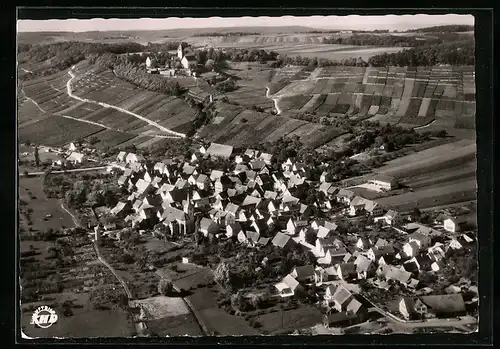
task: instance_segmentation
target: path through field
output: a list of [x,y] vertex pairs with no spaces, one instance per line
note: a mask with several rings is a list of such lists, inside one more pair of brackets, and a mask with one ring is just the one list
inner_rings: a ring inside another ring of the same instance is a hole
[[[175,132],[162,126],[157,123],[146,118],[142,116],[119,107],[111,105],[106,103],[94,101],[79,97],[73,94],[71,87],[71,81],[77,76],[69,69],[68,74],[72,77],[68,80],[67,85],[67,94],[71,97],[79,101],[91,103],[98,104],[106,108],[114,109],[119,111],[133,116],[149,124],[150,125],[155,127],[162,131],[171,135],[171,138],[184,138],[186,135],[182,133]],[[70,69],[74,69],[74,65],[73,67]]]
[[270,88],[268,87],[266,87],[266,97],[272,99],[274,103],[275,108],[277,113],[277,115],[279,115],[281,114],[281,110],[278,105],[279,98],[274,98],[269,95]]

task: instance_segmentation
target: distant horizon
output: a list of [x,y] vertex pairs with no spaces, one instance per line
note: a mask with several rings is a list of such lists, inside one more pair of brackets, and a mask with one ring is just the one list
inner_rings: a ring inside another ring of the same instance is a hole
[[171,17],[162,19],[156,18],[124,19],[112,18],[108,19],[98,18],[82,20],[78,19],[22,20],[17,21],[17,33],[32,32],[72,32],[76,33],[118,31],[126,32],[131,31],[153,31],[183,29],[234,28],[251,27],[307,27],[313,30],[395,30],[401,31],[443,25],[474,25],[474,16],[450,14],[444,15],[431,15],[419,14],[417,15],[399,15],[365,16],[356,15],[340,16],[292,16],[270,17],[265,16],[253,17],[225,17],[195,18],[187,17],[183,18]]

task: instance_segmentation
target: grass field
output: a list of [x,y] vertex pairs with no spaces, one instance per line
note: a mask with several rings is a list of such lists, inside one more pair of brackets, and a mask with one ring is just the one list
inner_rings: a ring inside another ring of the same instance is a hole
[[[55,229],[61,229],[61,227],[72,227],[74,224],[70,215],[62,209],[60,200],[46,197],[42,187],[43,183],[41,177],[35,177],[25,178],[23,177],[19,179],[19,199],[27,203],[27,208],[31,208],[33,212],[31,216],[31,220],[33,223],[33,229],[40,231],[44,231],[50,228]],[[49,214],[53,216],[48,220],[44,220],[44,217]]]
[[[22,312],[21,321],[23,333],[30,337],[39,338],[51,338],[56,337],[60,338],[101,337],[129,337],[134,335],[134,329],[132,324],[128,320],[126,312],[120,308],[116,308],[111,310],[94,310],[90,301],[88,293],[72,294],[74,293],[64,293],[58,294],[48,295],[55,300],[51,302],[61,304],[66,300],[74,300],[74,304],[81,306],[73,309],[73,316],[65,317],[59,310],[58,314],[59,318],[55,324],[46,329],[38,328],[30,324],[32,312]],[[47,301],[29,304],[30,308],[38,306],[47,305]]]
[[290,331],[313,326],[322,321],[322,315],[319,309],[313,307],[303,306],[297,309],[288,310],[281,312],[280,311],[267,314],[256,317],[255,320],[259,322],[262,326],[262,331],[266,331],[270,334],[277,334],[281,332]]

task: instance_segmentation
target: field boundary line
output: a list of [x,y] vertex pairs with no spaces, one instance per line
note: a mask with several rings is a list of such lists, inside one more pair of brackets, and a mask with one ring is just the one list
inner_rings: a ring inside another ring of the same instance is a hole
[[[95,101],[79,97],[73,94],[71,88],[71,81],[77,76],[69,69],[68,74],[72,77],[67,83],[67,94],[71,97],[80,101],[91,103],[98,104],[106,108],[109,108],[117,110],[133,116],[149,124],[150,125],[155,127],[164,132],[171,134],[177,138],[179,137],[183,138],[187,135],[173,131],[162,126],[155,122],[137,114],[116,106],[111,105],[106,103]],[[73,65],[72,69],[75,67]]]
[[66,208],[62,200],[60,200],[60,205],[63,210],[70,215],[72,219],[75,226],[77,227],[81,227],[81,225],[78,221],[76,217]]
[[[187,306],[193,315],[203,334],[207,335],[209,332],[205,324],[200,315],[196,309],[193,305],[187,298],[183,297],[181,297],[181,298]],[[169,280],[163,276],[162,274],[155,270],[155,274],[159,276],[161,280]],[[173,288],[176,292],[181,293],[181,290],[174,284],[173,280],[170,280],[172,282]]]

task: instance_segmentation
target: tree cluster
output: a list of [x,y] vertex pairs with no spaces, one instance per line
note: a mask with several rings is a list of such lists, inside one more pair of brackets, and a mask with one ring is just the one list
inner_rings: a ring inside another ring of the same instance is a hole
[[204,37],[217,36],[221,37],[238,36],[260,35],[260,33],[256,32],[208,32],[206,33],[201,33],[193,35],[193,37]]
[[368,64],[375,67],[386,66],[432,66],[440,64],[451,65],[475,65],[475,47],[473,42],[457,42],[455,43],[450,43],[417,47],[390,54],[386,53],[379,55],[373,56],[368,60]]
[[112,69],[115,74],[121,78],[137,86],[147,90],[163,93],[170,96],[180,96],[184,91],[177,81],[173,81],[157,75],[148,74],[145,70],[121,57],[113,54],[105,54],[98,56],[93,56],[89,58],[89,62],[105,68]]
[[443,42],[441,39],[433,37],[428,37],[422,38],[415,36],[378,35],[367,34],[355,34],[348,37],[332,37],[323,39],[323,44],[331,44],[352,45],[361,46],[398,47],[416,47],[425,44],[439,44]]
[[409,32],[419,32],[426,33],[447,32],[466,32],[475,30],[473,25],[441,25],[439,26],[435,26],[416,29],[411,29],[406,31]]

